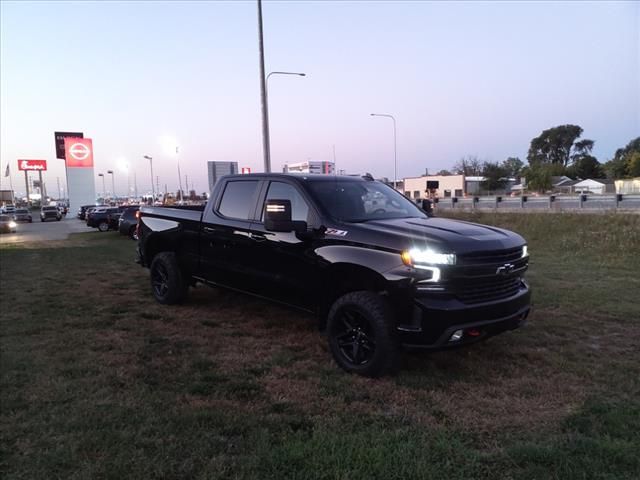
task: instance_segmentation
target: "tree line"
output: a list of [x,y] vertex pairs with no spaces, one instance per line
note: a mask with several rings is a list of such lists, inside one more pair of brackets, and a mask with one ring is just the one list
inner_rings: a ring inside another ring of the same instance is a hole
[[580,126],[568,124],[549,128],[531,140],[527,156],[527,164],[517,157],[509,157],[502,162],[482,161],[476,156],[463,157],[449,170],[440,170],[437,175],[463,174],[467,176],[481,176],[486,178],[481,187],[489,191],[502,189],[510,177],[525,177],[529,190],[544,191],[552,189],[552,176],[566,176],[574,179],[601,178],[620,179],[640,176],[640,137],[633,139],[624,147],[617,149],[613,158],[602,164],[592,153],[595,141],[581,137],[584,131]]

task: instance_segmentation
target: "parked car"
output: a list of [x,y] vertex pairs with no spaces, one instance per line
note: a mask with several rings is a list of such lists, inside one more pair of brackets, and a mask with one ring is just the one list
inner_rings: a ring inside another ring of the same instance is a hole
[[15,221],[18,222],[25,222],[32,223],[32,216],[29,210],[27,209],[16,209],[13,215]]
[[[138,251],[138,263],[149,268],[151,292],[159,304],[173,304],[185,301],[190,285],[200,282],[244,292],[315,313],[321,330],[326,332],[333,360],[344,370],[367,376],[379,376],[394,370],[400,347],[434,350],[465,346],[523,325],[530,311],[531,292],[523,276],[529,264],[527,244],[520,235],[504,229],[432,216],[393,189],[369,176],[361,177],[320,175],[250,174],[221,177],[205,207],[140,207]],[[371,197],[380,201],[374,205],[368,201]]]
[[77,216],[78,219],[84,220],[86,219],[85,214],[86,216],[86,211],[90,208],[96,206],[94,205],[83,205],[78,209]]
[[62,215],[59,210],[57,206],[42,206],[40,213],[40,218],[43,223],[47,220],[54,219],[60,222]]
[[12,215],[15,212],[16,208],[13,204],[8,204],[4,206],[3,206],[1,210],[1,213]]
[[16,233],[17,229],[17,225],[15,221],[11,215],[1,214],[0,217],[0,233]]
[[128,235],[131,239],[137,240],[137,225],[139,206],[133,206],[126,209],[119,218],[118,227],[119,232],[124,235]]
[[[108,231],[111,227],[109,219],[109,214],[115,214],[119,213],[118,207],[103,207],[99,208],[96,208],[88,213],[87,220],[87,226],[89,227],[98,228],[99,231],[104,232]],[[115,223],[113,228],[118,227]]]

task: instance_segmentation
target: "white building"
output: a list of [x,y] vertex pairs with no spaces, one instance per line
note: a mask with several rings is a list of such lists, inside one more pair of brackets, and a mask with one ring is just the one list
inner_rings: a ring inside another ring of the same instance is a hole
[[437,197],[441,198],[454,197],[463,197],[465,193],[465,175],[424,175],[426,176],[404,178],[403,183],[404,194],[408,197],[414,199],[418,199],[429,198],[429,194],[432,193]]
[[608,179],[588,179],[577,182],[573,186],[574,192],[579,193],[585,193],[600,194],[615,193],[616,190],[614,180]]
[[335,170],[335,166],[334,162],[326,161],[314,161],[310,160],[308,161],[285,165],[283,168],[283,173],[297,173],[320,174],[334,174]]

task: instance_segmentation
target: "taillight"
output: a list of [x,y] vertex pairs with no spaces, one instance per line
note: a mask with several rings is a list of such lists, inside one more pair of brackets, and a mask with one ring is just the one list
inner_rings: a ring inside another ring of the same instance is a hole
[[139,219],[140,217],[140,211],[136,211],[135,214],[136,219]]

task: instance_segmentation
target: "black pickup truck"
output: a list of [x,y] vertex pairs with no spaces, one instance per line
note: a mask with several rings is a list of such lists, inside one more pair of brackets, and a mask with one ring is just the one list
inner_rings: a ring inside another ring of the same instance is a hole
[[326,333],[334,360],[345,370],[368,376],[378,376],[393,370],[400,346],[434,350],[470,344],[524,324],[530,309],[530,290],[523,276],[528,267],[527,243],[521,236],[506,230],[472,223],[433,217],[387,185],[366,177],[315,175],[255,174],[223,177],[216,186],[206,206],[169,208],[147,207],[140,208],[137,251],[139,264],[150,268],[151,289],[158,303],[170,304],[185,301],[190,285],[201,282],[248,293],[316,313],[320,329]]

